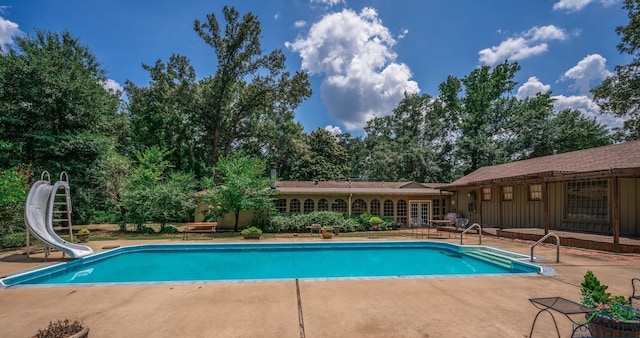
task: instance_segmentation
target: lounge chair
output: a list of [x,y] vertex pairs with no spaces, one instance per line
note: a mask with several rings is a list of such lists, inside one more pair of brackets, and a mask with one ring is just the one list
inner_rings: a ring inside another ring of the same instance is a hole
[[469,222],[469,219],[465,218],[458,218],[454,221],[454,225],[456,229],[456,230],[460,228],[461,229],[466,229]]

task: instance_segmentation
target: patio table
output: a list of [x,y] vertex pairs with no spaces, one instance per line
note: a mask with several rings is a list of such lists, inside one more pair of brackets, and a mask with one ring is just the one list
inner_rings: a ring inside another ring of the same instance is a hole
[[584,315],[592,313],[597,310],[561,297],[546,297],[544,298],[530,298],[529,301],[540,310],[534,319],[529,337],[531,337],[537,320],[541,313],[546,312],[550,314],[555,326],[559,338],[560,335],[557,323],[552,311],[565,315],[574,325],[571,336],[572,338],[579,328],[587,328],[588,321],[575,320],[570,316],[581,314],[583,319]]

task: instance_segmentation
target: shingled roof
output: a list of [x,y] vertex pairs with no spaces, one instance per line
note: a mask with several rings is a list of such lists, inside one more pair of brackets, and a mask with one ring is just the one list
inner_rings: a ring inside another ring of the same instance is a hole
[[547,156],[481,168],[451,183],[443,188],[449,188],[465,186],[489,184],[503,182],[550,177],[557,177],[580,174],[603,172],[607,171],[612,172],[628,169],[636,169],[632,172],[638,173],[640,168],[640,140],[630,142]]
[[276,181],[276,187],[281,193],[290,194],[320,194],[343,193],[351,193],[363,195],[413,195],[440,194],[440,191],[431,187],[426,184],[415,182],[361,182],[348,181]]

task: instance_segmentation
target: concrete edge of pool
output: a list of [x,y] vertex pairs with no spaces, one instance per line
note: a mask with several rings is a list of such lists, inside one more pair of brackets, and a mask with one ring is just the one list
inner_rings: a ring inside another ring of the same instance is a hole
[[[550,267],[529,262],[529,257],[523,254],[483,245],[460,245],[446,242],[424,241],[390,241],[384,242],[366,241],[346,242],[299,243],[200,243],[142,244],[120,247],[97,253],[73,260],[21,272],[0,278],[0,289],[11,288],[37,288],[77,286],[81,287],[102,286],[110,286],[180,284],[201,284],[244,283],[288,281],[297,279],[307,281],[402,279],[421,279],[479,277],[552,275],[556,272]],[[457,254],[468,255],[474,254],[475,258],[494,264],[499,264],[491,259],[508,260],[512,269],[522,271],[517,273],[463,274],[430,274],[370,276],[323,277],[252,278],[213,280],[192,280],[115,282],[83,283],[28,284],[29,281],[76,266],[106,259],[110,257],[132,252],[182,249],[201,250],[210,248],[223,249],[287,249],[360,248],[381,248],[383,247],[413,247],[449,250]],[[473,253],[485,253],[479,256]]]

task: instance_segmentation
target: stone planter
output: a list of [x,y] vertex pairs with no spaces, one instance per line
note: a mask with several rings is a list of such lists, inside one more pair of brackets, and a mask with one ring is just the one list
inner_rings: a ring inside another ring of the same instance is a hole
[[640,321],[624,322],[617,322],[605,317],[595,317],[588,324],[591,335],[592,338],[619,337],[637,338],[640,337]]
[[243,234],[242,233],[243,239],[260,239],[261,235],[262,234],[258,234],[251,233],[247,234]]

